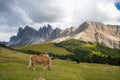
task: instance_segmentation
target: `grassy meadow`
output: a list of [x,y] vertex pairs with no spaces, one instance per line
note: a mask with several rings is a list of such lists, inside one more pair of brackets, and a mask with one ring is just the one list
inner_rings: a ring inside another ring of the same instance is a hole
[[55,58],[58,58],[64,60],[69,58],[70,60],[75,61],[85,62],[92,63],[99,63],[104,64],[119,65],[120,67],[120,49],[115,49],[107,47],[98,43],[94,43],[81,41],[72,39],[71,40],[67,40],[59,43],[44,43],[31,45],[23,46],[15,48],[16,49],[29,54],[33,54],[46,53]]
[[42,65],[38,64],[35,65],[36,70],[35,71],[31,71],[33,70],[27,68],[28,64],[29,56],[28,54],[24,54],[19,52],[13,51],[3,48],[0,47],[0,80],[32,80],[36,78],[42,77],[46,79],[47,80],[120,80],[120,66],[115,66],[102,64],[84,63],[77,64],[76,62],[64,60],[60,60],[58,59],[52,60],[52,70],[42,70]]
[[71,52],[70,52],[64,48],[58,47],[53,44],[55,43],[40,43],[42,44],[37,44],[25,46],[18,47],[15,49],[24,50],[30,50],[37,51],[43,53],[53,53],[59,55],[64,55],[71,54]]

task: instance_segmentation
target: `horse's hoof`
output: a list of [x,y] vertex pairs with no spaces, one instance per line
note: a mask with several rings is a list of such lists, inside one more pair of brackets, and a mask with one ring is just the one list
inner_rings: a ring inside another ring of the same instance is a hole
[[31,69],[34,71],[35,71],[35,68]]
[[36,78],[38,79],[33,79],[36,80],[45,80],[45,78]]
[[47,69],[50,70],[52,69]]

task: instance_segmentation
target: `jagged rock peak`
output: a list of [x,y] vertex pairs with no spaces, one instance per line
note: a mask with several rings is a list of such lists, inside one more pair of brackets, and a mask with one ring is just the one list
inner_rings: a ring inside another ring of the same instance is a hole
[[62,30],[59,28],[53,29],[51,25],[49,24],[48,24],[44,26],[39,28],[39,31],[38,31],[27,25],[23,28],[20,27],[18,32],[16,36],[11,37],[11,39],[9,43],[8,42],[9,46],[17,46],[33,44],[40,43],[53,40],[53,42],[58,42],[69,39],[77,39],[82,41],[91,42],[100,42],[98,43],[103,44],[105,45],[112,48],[120,48],[120,26],[118,25],[106,25],[102,23],[98,22],[87,21],[87,22],[82,23],[78,28],[74,27],[71,27],[64,30]]
[[19,27],[18,31],[20,32],[24,30],[33,29],[35,29],[29,26],[27,24],[24,28],[20,27]]
[[24,30],[22,27],[19,27],[18,32],[20,32]]
[[68,30],[72,32],[76,30],[78,28],[71,26],[73,27],[68,28]]
[[50,32],[54,30],[53,29],[51,25],[49,24],[47,24],[47,28],[49,32],[50,30]]
[[49,28],[51,28],[53,27],[49,24],[47,24],[48,29]]
[[30,26],[26,25],[24,29],[26,29],[30,28]]
[[35,29],[27,25],[26,25],[24,29],[25,30],[35,30]]
[[44,26],[39,28],[39,31],[48,29],[49,30],[53,30],[52,26],[49,24],[45,25]]
[[62,30],[60,28],[56,27],[55,30]]
[[84,22],[78,27],[82,28],[81,27],[85,28],[90,27],[100,27],[98,26],[103,27],[101,26],[106,25],[100,22],[97,22],[87,21],[85,22]]

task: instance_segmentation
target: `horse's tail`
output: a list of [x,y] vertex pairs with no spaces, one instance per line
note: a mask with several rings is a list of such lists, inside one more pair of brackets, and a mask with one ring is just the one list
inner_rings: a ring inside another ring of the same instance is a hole
[[32,55],[30,55],[29,61],[28,68],[30,68],[32,64],[32,59],[31,61]]

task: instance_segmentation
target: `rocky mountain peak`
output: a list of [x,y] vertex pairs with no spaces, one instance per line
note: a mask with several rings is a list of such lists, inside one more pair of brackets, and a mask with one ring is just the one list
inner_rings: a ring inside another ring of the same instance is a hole
[[24,29],[24,30],[29,31],[33,31],[31,30],[37,31],[35,29],[27,25],[26,25]]
[[64,30],[58,29],[60,28],[53,29],[51,25],[50,24],[44,25],[46,26],[40,27],[40,29],[38,31],[27,25],[24,29],[20,27],[16,36],[11,37],[11,39],[9,43],[7,44],[10,46],[19,46],[24,45],[35,44],[48,41],[58,42],[68,39],[77,39],[82,41],[91,42],[97,42],[101,44],[105,45],[112,48],[120,48],[120,26],[118,25],[106,25],[102,23],[98,22],[94,22],[89,21],[82,23],[78,28],[72,27],[68,28]]
[[22,32],[24,29],[21,27],[19,27],[18,32]]
[[60,37],[61,33],[62,30],[59,28],[55,28],[52,32],[50,36],[51,41],[52,40],[57,38]]
[[49,24],[47,24],[48,29],[52,29],[52,26]]
[[78,34],[76,35],[75,39],[79,39],[83,41],[93,42],[97,42],[105,45],[112,48],[119,48],[120,44],[119,42],[120,40],[120,27],[118,26],[115,27],[114,25],[106,25],[102,23],[96,22],[85,22],[81,25],[80,25],[79,29],[77,31]]
[[31,27],[27,25],[26,24],[25,29],[29,29]]
[[45,30],[52,31],[53,29],[51,25],[49,24],[46,25],[48,26],[44,25],[44,26],[39,28],[39,31]]

